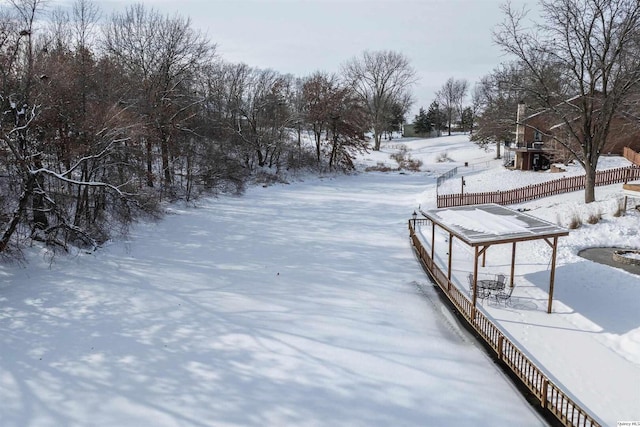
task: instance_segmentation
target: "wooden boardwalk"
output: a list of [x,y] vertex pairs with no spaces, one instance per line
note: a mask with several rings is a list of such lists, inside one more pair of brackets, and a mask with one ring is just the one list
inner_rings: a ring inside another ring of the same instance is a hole
[[599,423],[547,377],[542,370],[538,367],[526,356],[524,352],[508,339],[498,327],[481,312],[475,308],[466,295],[455,286],[440,267],[438,267],[425,248],[416,232],[416,227],[429,224],[429,219],[411,219],[408,224],[411,243],[422,265],[426,269],[433,280],[465,320],[494,352],[497,359],[512,371],[519,380],[538,400],[543,409],[553,415],[563,426],[582,427],[600,427]]

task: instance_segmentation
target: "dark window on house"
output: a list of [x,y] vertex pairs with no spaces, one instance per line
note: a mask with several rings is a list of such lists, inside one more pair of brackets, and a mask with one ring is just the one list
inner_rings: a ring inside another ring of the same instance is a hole
[[542,133],[540,131],[536,129],[534,132],[534,142],[542,142]]

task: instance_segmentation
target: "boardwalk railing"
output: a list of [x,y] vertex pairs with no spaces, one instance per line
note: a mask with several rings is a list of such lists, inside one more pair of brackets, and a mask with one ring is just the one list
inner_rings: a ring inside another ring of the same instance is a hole
[[416,225],[429,224],[429,219],[411,219],[409,223],[410,239],[420,261],[445,295],[469,324],[490,347],[496,353],[496,357],[507,366],[538,400],[543,408],[556,417],[564,426],[579,427],[600,427],[599,423],[547,377],[519,348],[506,337],[498,327],[481,312],[473,307],[472,302],[447,278],[447,274],[438,267],[423,245],[415,231]]
[[[438,208],[478,204],[494,203],[504,205],[519,203],[559,194],[585,189],[585,175],[561,178],[533,185],[504,191],[456,194],[438,194],[437,203]],[[640,179],[640,167],[632,166],[600,171],[596,172],[595,185],[600,186],[615,184]]]

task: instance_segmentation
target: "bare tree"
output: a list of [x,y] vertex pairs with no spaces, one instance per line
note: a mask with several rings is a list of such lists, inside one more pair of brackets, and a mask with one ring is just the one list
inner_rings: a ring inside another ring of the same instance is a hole
[[[595,179],[598,160],[610,136],[613,122],[621,117],[626,104],[636,96],[640,79],[640,54],[638,39],[640,32],[640,2],[633,0],[544,0],[540,2],[544,19],[530,30],[525,27],[526,10],[516,11],[508,5],[504,7],[505,21],[494,34],[495,41],[508,53],[514,55],[534,78],[535,86],[526,89],[540,101],[563,129],[563,136],[549,135],[569,150],[586,171],[585,203],[595,201]],[[570,100],[560,99],[554,72],[560,70],[564,85],[575,95]]]
[[128,7],[123,13],[113,15],[105,31],[105,48],[108,54],[126,73],[129,80],[130,90],[128,102],[138,110],[147,126],[149,133],[145,139],[147,150],[148,185],[153,186],[154,169],[153,146],[159,146],[161,166],[160,174],[165,188],[170,187],[173,181],[173,170],[172,159],[179,151],[178,140],[186,134],[179,131],[185,128],[185,120],[192,116],[193,110],[203,100],[194,98],[190,87],[200,68],[210,61],[215,49],[203,35],[192,28],[189,20],[177,16],[171,18],[162,16],[153,9],[147,9],[141,4]]
[[109,64],[96,62],[87,43],[73,43],[71,25],[65,14],[56,14],[49,33],[42,29],[34,30],[32,17],[38,12],[33,3],[20,2],[20,6],[27,4],[28,8],[20,11],[13,27],[18,31],[18,37],[0,46],[3,59],[0,66],[6,74],[0,98],[4,105],[0,123],[0,162],[0,185],[4,194],[0,217],[0,252],[6,252],[8,248],[24,239],[39,240],[53,246],[67,248],[68,244],[93,247],[106,238],[113,226],[127,224],[132,218],[136,201],[135,174],[131,172],[128,146],[131,123],[125,118],[128,114],[125,108],[111,98],[114,87],[102,90],[108,80],[103,76],[114,73],[103,72],[99,80],[97,76]]
[[321,157],[322,135],[326,134],[330,118],[330,113],[334,93],[338,85],[338,79],[336,75],[331,75],[321,72],[317,72],[308,78],[305,82],[303,88],[304,109],[306,121],[309,125],[313,134],[315,142],[316,158],[317,162],[320,163]]
[[236,118],[236,122],[231,124],[234,128],[235,137],[243,149],[242,154],[246,167],[252,170],[257,167],[266,167],[278,166],[280,158],[285,144],[288,140],[288,128],[295,122],[295,118],[290,109],[289,97],[290,79],[272,70],[249,69],[241,66],[244,71],[242,80],[237,80],[238,86],[232,104]]
[[364,133],[367,127],[367,113],[350,86],[339,85],[332,90],[328,106],[328,133],[331,137],[327,139],[329,147],[329,168],[335,168],[339,166],[345,169],[354,169],[353,154],[367,152],[367,144],[364,138]]
[[496,143],[496,158],[501,158],[501,143],[512,140],[516,121],[516,111],[519,103],[525,103],[535,110],[539,109],[539,102],[526,91],[522,89],[523,83],[528,77],[522,66],[516,63],[507,63],[498,67],[491,73],[485,76],[476,84],[472,93],[472,105],[478,115],[476,132],[471,136],[471,140],[483,145],[490,143]]
[[30,202],[33,229],[42,229],[48,227],[48,220],[44,207],[44,175],[33,171],[42,169],[42,154],[37,140],[29,127],[39,111],[33,99],[32,88],[34,82],[33,69],[34,60],[33,51],[33,39],[34,23],[42,2],[38,0],[10,0],[15,16],[8,15],[2,16],[6,21],[2,24],[3,29],[14,32],[14,36],[7,34],[3,35],[1,49],[4,57],[2,64],[4,79],[2,98],[3,103],[2,124],[0,132],[0,141],[6,153],[10,153],[5,170],[10,171],[8,188],[19,189],[19,193],[6,201],[6,208],[11,209],[6,215],[0,240],[0,253],[6,249],[18,226],[28,214]]
[[328,162],[329,168],[336,168],[340,166],[346,169],[353,169],[352,154],[366,150],[366,142],[364,137],[368,124],[368,115],[360,99],[351,86],[341,83],[336,75],[317,72],[306,80],[303,87],[303,94],[305,118],[306,122],[314,136],[316,161],[320,165],[322,152],[328,152]]
[[406,111],[412,102],[409,90],[416,80],[416,74],[407,57],[399,53],[391,51],[383,51],[373,52],[365,51],[360,58],[355,58],[347,62],[343,67],[343,74],[347,84],[351,86],[362,103],[367,113],[370,126],[374,134],[374,150],[379,151],[383,132],[389,127],[389,123],[393,115],[392,111],[394,104],[401,104]]
[[468,83],[465,79],[457,80],[453,78],[449,78],[436,94],[437,99],[443,108],[447,118],[448,135],[451,135],[452,126],[457,117],[460,117],[463,108],[464,100],[468,91]]
[[196,81],[195,91],[205,100],[198,109],[187,150],[183,150],[186,180],[186,197],[196,196],[201,192],[223,191],[242,192],[248,170],[242,166],[244,148],[238,134],[238,130],[241,120],[238,106],[248,78],[249,68],[245,65],[226,64],[221,61],[216,61],[205,66],[200,77]]

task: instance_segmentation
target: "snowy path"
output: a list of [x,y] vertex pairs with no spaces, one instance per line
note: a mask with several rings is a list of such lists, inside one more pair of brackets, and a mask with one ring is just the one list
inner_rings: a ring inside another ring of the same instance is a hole
[[415,286],[416,282],[430,288],[409,247],[406,222],[427,182],[433,182],[424,175],[370,174],[267,188],[252,188],[245,197],[202,201],[198,208],[182,209],[158,223],[136,226],[128,243],[115,243],[96,254],[57,259],[50,268],[45,259],[31,258],[28,270],[15,266],[0,266],[0,425],[7,427],[42,426],[386,426],[463,425],[486,426],[531,426],[544,425],[483,352],[456,331]]

